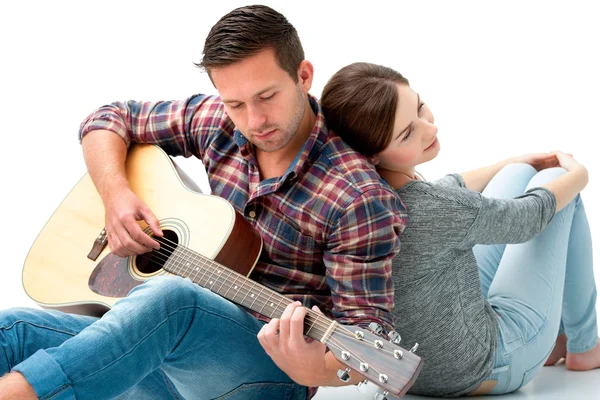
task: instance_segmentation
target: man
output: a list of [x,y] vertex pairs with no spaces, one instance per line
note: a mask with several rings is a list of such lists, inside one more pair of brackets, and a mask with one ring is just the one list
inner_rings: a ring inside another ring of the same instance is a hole
[[251,278],[295,300],[280,317],[269,322],[180,277],[156,277],[135,288],[100,319],[36,310],[11,310],[0,313],[0,374],[13,371],[0,381],[0,399],[69,398],[111,398],[124,393],[132,398],[244,398],[303,398],[314,395],[316,387],[342,385],[335,374],[341,366],[323,344],[303,339],[303,321],[309,307],[318,308],[341,323],[365,325],[374,321],[389,331],[392,327],[393,288],[390,280],[391,260],[398,251],[398,236],[405,223],[405,212],[399,200],[364,159],[328,130],[316,100],[309,95],[314,69],[305,58],[297,32],[282,15],[265,6],[240,7],[223,17],[207,36],[201,67],[206,70],[221,97],[198,95],[182,101],[152,103],[130,102],[101,107],[83,122],[80,132],[86,164],[105,206],[107,234],[111,251],[122,257],[144,253],[160,246],[140,229],[135,220],[146,220],[155,235],[161,236],[159,222],[148,207],[130,189],[123,167],[128,145],[134,142],[156,143],[170,154],[200,157],[206,167],[213,193],[226,199],[256,228],[264,240],[264,250]]

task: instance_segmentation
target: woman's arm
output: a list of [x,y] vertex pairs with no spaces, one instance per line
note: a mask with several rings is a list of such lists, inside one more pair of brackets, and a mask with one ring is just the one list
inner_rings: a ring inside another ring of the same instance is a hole
[[510,158],[489,166],[466,172],[460,174],[463,179],[467,189],[477,192],[482,192],[493,177],[505,166],[512,163],[526,163],[531,165],[539,171],[546,168],[555,167],[559,165],[556,155],[553,153],[534,153]]
[[543,186],[554,193],[556,200],[556,212],[558,212],[568,204],[584,189],[588,182],[588,172],[586,168],[575,160],[571,155],[561,152],[553,153],[556,157],[560,166],[568,171],[568,173],[561,176],[555,180]]

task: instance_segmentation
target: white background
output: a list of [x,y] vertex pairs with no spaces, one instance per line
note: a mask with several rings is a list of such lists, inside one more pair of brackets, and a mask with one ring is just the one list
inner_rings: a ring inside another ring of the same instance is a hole
[[[593,2],[492,1],[330,2],[322,1],[274,1],[266,2],[288,17],[298,30],[308,59],[316,66],[312,93],[319,97],[328,78],[341,67],[355,61],[371,61],[392,67],[404,74],[435,114],[442,150],[438,158],[419,170],[428,178],[479,167],[517,154],[560,149],[570,152],[590,170],[590,183],[583,193],[594,238],[599,242],[600,164],[596,148],[600,105],[599,16]],[[183,98],[198,92],[215,93],[209,79],[191,64],[200,60],[206,33],[220,17],[244,2],[235,1],[133,1],[71,2],[56,1],[3,2],[0,6],[0,152],[2,225],[0,241],[0,308],[34,304],[21,289],[21,268],[30,246],[49,217],[85,170],[77,135],[79,123],[95,108],[116,100],[158,100]],[[196,160],[185,160],[184,167],[195,177],[201,176],[202,165]]]

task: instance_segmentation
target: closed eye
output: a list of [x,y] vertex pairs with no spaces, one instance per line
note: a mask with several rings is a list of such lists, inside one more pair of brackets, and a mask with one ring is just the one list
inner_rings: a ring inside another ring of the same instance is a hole
[[263,101],[269,100],[273,98],[274,97],[276,93],[271,94],[270,96],[266,97],[261,97],[260,100]]

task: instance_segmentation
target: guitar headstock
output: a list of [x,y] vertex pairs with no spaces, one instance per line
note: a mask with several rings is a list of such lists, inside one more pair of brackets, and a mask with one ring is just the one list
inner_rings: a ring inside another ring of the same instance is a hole
[[[328,347],[339,361],[362,375],[367,379],[394,396],[403,396],[414,383],[422,367],[423,362],[421,358],[414,353],[416,346],[410,351],[401,347],[396,343],[370,331],[356,326],[350,326],[338,325],[327,342]],[[344,371],[340,371],[340,379],[344,380]],[[379,331],[376,324],[372,324],[375,332]],[[399,334],[394,341],[399,343]]]

